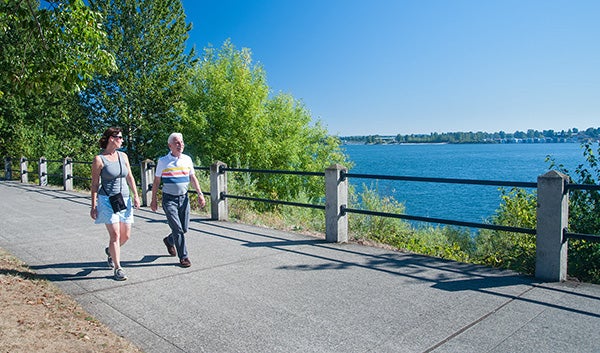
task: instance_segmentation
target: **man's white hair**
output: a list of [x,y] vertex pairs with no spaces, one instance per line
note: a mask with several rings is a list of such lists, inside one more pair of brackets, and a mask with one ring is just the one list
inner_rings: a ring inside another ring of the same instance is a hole
[[183,135],[181,133],[175,132],[173,133],[171,133],[168,138],[168,144],[171,144],[175,138],[178,138],[182,140],[183,142]]

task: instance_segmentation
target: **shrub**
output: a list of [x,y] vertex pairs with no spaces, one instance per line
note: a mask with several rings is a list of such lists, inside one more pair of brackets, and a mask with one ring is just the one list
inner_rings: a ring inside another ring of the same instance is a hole
[[[588,234],[600,234],[600,193],[596,190],[574,190],[570,193],[569,208],[569,230],[572,232]],[[585,282],[600,283],[600,243],[583,240],[570,240],[568,252],[568,274]],[[591,142],[582,143],[583,154],[586,163],[579,164],[573,174],[561,164],[557,164],[553,158],[548,155],[547,160],[554,167],[571,178],[575,183],[582,184],[597,185],[600,178],[600,166],[598,158],[600,151],[600,145],[596,146],[596,154]]]
[[[476,249],[474,257],[475,262],[482,264],[511,269],[526,274],[533,274],[535,270],[536,243],[535,235],[483,229],[475,236],[475,245]],[[502,203],[491,220],[492,224],[526,228],[536,228],[536,213],[537,199],[535,193],[531,193],[519,188],[514,188],[509,191],[501,188],[501,195]]]

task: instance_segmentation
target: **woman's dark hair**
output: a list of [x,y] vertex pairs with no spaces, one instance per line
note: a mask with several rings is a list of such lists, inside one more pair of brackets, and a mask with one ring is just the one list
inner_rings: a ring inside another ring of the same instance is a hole
[[104,149],[107,147],[108,141],[111,136],[116,136],[117,134],[122,132],[122,129],[117,127],[108,127],[110,128],[106,129],[99,141],[99,144],[102,149]]

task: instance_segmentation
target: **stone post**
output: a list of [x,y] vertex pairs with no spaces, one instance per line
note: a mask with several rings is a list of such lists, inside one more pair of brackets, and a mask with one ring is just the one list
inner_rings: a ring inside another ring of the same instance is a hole
[[210,185],[211,207],[211,219],[224,221],[228,220],[228,202],[226,198],[221,198],[222,193],[227,193],[227,176],[226,172],[220,169],[228,167],[225,163],[218,161],[211,165],[210,170]]
[[20,163],[21,173],[20,172],[21,178],[21,182],[24,183],[28,183],[28,161],[26,157],[21,157]]
[[12,178],[12,159],[9,157],[5,157],[4,176],[5,180],[11,180]]
[[325,170],[325,180],[326,202],[325,208],[326,224],[326,241],[331,242],[343,243],[348,241],[348,224],[347,215],[341,213],[341,206],[347,206],[348,194],[348,183],[347,179],[342,180],[341,176],[341,172],[347,172],[346,168],[338,164],[334,164]]
[[47,161],[44,156],[39,159],[38,169],[39,181],[39,186],[47,186],[47,182],[48,178],[47,173]]
[[568,242],[563,237],[563,232],[568,226],[568,194],[565,187],[569,177],[556,171],[551,171],[538,177],[537,233],[536,242],[536,260],[535,277],[542,280],[549,281],[565,281],[567,277],[567,256]]
[[73,166],[72,159],[68,157],[67,156],[64,160],[63,165],[63,179],[64,191],[69,191],[73,190]]
[[142,206],[149,206],[151,199],[152,185],[154,178],[155,170],[155,166],[154,161],[150,160],[151,159],[147,159],[141,162],[141,198]]

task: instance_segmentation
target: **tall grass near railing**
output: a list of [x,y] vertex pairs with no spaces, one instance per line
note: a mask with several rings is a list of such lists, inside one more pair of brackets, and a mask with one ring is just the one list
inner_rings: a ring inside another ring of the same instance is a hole
[[[406,251],[460,261],[468,261],[471,255],[473,245],[469,232],[455,227],[420,226],[395,218],[390,218],[358,214],[354,214],[349,219],[350,233],[353,239],[374,241],[378,243],[390,245],[396,249]],[[381,196],[376,187],[363,185],[361,193],[352,192],[351,202],[359,203],[361,208],[383,212],[401,214],[405,213],[405,205],[390,196]]]
[[[474,262],[481,264],[510,269],[526,274],[534,274],[536,258],[536,236],[531,234],[515,233],[483,229],[476,234],[474,239],[475,243],[473,257]],[[537,198],[535,193],[518,188],[513,188],[509,190],[501,189],[501,203],[494,216],[491,217],[491,223],[498,225],[528,228],[536,229],[536,216]]]

